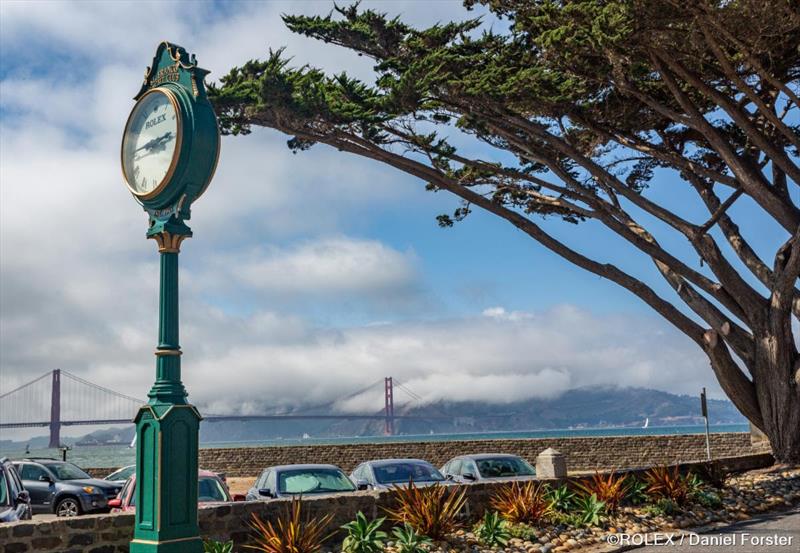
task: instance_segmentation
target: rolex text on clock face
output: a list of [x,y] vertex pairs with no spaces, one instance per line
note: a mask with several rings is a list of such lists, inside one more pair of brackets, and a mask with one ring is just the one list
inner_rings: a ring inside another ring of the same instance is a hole
[[156,89],[142,97],[133,110],[129,118],[123,138],[122,151],[122,162],[124,175],[130,188],[137,196],[147,196],[162,185],[171,172],[179,141],[179,116],[172,101],[167,92]]

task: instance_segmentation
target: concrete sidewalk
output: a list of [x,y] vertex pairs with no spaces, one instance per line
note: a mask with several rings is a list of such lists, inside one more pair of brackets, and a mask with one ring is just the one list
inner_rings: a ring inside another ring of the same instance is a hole
[[682,541],[680,536],[674,537],[674,544],[652,545],[636,549],[637,553],[726,553],[730,552],[741,553],[794,553],[800,551],[800,509],[762,515],[727,527],[714,530],[707,533],[683,536]]

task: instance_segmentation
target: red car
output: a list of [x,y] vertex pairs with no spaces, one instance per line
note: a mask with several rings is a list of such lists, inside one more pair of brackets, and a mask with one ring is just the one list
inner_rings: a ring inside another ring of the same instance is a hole
[[[198,471],[198,499],[200,503],[206,503],[229,502],[234,500],[231,495],[226,485],[216,473],[202,469]],[[108,507],[111,507],[111,512],[118,512],[131,511],[135,509],[135,499],[136,477],[134,473],[127,481],[117,497],[108,501]],[[236,500],[243,500],[243,495],[242,498],[237,497]]]

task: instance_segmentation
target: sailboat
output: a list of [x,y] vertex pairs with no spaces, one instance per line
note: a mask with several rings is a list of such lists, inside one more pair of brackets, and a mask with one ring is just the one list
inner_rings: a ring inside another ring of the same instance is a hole
[[645,429],[649,427],[649,418],[646,418],[645,422],[642,428]]

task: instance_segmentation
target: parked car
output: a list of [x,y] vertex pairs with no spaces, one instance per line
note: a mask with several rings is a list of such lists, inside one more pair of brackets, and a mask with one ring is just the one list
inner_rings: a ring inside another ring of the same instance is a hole
[[136,465],[128,465],[117,470],[104,477],[104,480],[112,482],[122,487],[130,477],[135,474]]
[[8,458],[0,458],[0,522],[10,522],[31,519],[32,515],[29,492],[25,490],[20,478],[14,466]]
[[270,467],[264,470],[246,495],[246,500],[253,500],[301,495],[347,493],[356,491],[356,487],[340,468],[334,465],[320,464],[296,464]]
[[[221,503],[234,501],[227,487],[216,473],[206,470],[200,469],[198,472],[198,503]],[[134,474],[129,478],[118,497],[109,501],[109,506],[112,512],[122,512],[135,510],[136,500],[135,502],[136,475]],[[244,500],[243,495],[237,498],[237,500]]]
[[507,454],[478,454],[457,456],[446,463],[441,470],[445,477],[459,483],[492,480],[526,480],[535,477],[535,470],[529,463],[519,456]]
[[76,516],[84,513],[108,511],[108,499],[114,499],[121,489],[120,485],[107,481],[93,478],[74,464],[53,459],[33,458],[13,462],[19,474],[24,487],[30,494],[31,504],[34,513],[54,513],[59,516]]
[[407,484],[412,480],[416,486],[424,486],[446,481],[445,477],[432,465],[426,461],[418,459],[388,459],[386,460],[373,460],[362,463],[351,473],[350,477],[358,489],[387,489],[393,486]]

